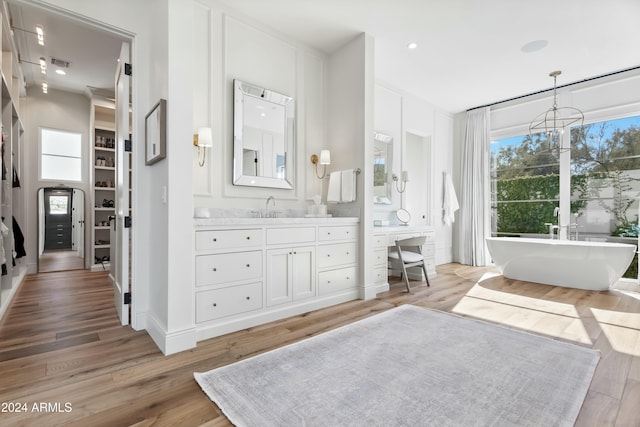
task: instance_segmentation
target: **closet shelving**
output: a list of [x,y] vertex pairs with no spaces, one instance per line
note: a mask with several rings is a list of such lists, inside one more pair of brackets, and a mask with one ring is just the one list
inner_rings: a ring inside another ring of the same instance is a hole
[[115,180],[116,176],[115,123],[115,105],[110,101],[94,99],[92,103],[92,154],[91,158],[93,162],[92,172],[92,195],[93,207],[91,241],[92,264],[91,271],[110,270],[111,237],[109,217],[115,215]]
[[[4,270],[0,280],[0,318],[2,318],[12,299],[27,273],[26,257],[15,258],[15,266],[12,261],[15,248],[15,241],[13,231],[12,221],[14,217],[23,232],[25,228],[24,194],[22,187],[14,187],[14,173],[19,180],[22,176],[23,164],[21,141],[24,129],[20,117],[20,96],[24,96],[26,90],[23,75],[19,65],[16,45],[11,32],[8,20],[8,16],[4,3],[0,13],[0,26],[2,50],[1,64],[0,117],[2,129],[2,144],[4,153],[2,159],[4,170],[0,187],[0,212],[8,231],[2,235],[2,249],[5,257]],[[35,249],[26,248],[27,251]]]

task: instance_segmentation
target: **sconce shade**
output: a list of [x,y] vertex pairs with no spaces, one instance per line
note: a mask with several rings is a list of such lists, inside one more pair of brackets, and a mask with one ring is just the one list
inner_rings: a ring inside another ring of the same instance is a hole
[[[193,135],[193,144],[197,147],[198,163],[200,167],[203,167],[205,162],[206,156],[206,148],[209,148],[213,146],[212,137],[212,129],[208,127],[202,127],[198,129],[198,133]],[[200,148],[204,149],[202,159],[200,159]]]
[[196,144],[200,147],[211,147],[213,146],[212,139],[212,129],[208,127],[202,127],[198,129],[198,144]]
[[320,155],[319,164],[322,165],[329,165],[331,164],[330,159],[330,151],[328,150],[321,150]]

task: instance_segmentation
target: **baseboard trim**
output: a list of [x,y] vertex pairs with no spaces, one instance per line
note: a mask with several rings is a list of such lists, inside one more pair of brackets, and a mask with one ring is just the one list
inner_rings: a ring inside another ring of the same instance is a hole
[[164,355],[169,355],[190,349],[195,347],[197,342],[196,340],[197,336],[195,327],[185,329],[167,333],[154,316],[150,314],[146,314],[147,332]]

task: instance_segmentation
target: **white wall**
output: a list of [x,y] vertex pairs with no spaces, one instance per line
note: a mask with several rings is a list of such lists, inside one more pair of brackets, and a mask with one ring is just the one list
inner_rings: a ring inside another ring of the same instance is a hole
[[360,234],[359,271],[360,297],[366,299],[375,297],[375,287],[373,283],[373,269],[370,264],[373,260],[371,243],[373,183],[373,150],[371,140],[373,133],[374,111],[374,42],[372,36],[361,34],[331,54],[328,74],[329,88],[326,105],[328,121],[326,131],[327,139],[324,145],[331,150],[331,170],[336,171],[357,168],[361,170],[356,185],[357,201],[350,203],[329,205],[328,210],[342,216],[356,216],[360,218]]
[[[286,37],[256,21],[220,6],[214,1],[195,4],[195,61],[194,72],[196,84],[192,87],[194,106],[192,127],[194,134],[200,126],[212,126],[215,147],[208,149],[204,167],[197,166],[197,152],[192,148],[194,206],[252,209],[264,208],[266,199],[272,195],[276,198],[277,209],[303,209],[308,205],[311,197],[322,192],[322,181],[316,179],[309,157],[325,147],[325,102],[327,58],[325,54]],[[294,151],[294,171],[293,190],[238,186],[233,185],[233,79],[240,80],[293,97],[296,103],[296,121]]]
[[[20,116],[24,127],[23,144],[24,167],[20,178],[24,193],[25,213],[25,223],[19,224],[25,237],[25,247],[27,251],[27,262],[29,274],[36,272],[37,263],[38,233],[38,213],[37,192],[39,188],[56,186],[60,184],[81,189],[85,194],[85,217],[91,216],[91,189],[89,185],[91,160],[90,155],[90,135],[89,131],[90,109],[90,102],[86,96],[50,89],[46,95],[42,93],[41,88],[35,86],[27,89],[27,96],[21,99],[21,107]],[[82,171],[82,182],[76,183],[45,180],[39,180],[39,131],[41,127],[81,133],[83,162]],[[90,258],[90,236],[85,227],[85,241],[86,267],[92,262]]]
[[[402,170],[409,170],[409,180],[405,193],[399,194],[392,182],[392,205],[374,205],[374,219],[396,224],[395,211],[400,208],[400,201],[402,197],[402,205],[413,215],[410,224],[434,226],[436,234],[436,264],[452,262],[452,247],[451,226],[445,226],[442,220],[443,182],[443,172],[452,173],[453,165],[453,154],[452,135],[453,117],[448,113],[437,108],[427,101],[393,86],[389,83],[379,80],[376,85],[375,113],[375,130],[394,136],[394,149],[393,170],[399,177]],[[422,159],[415,159],[411,153],[407,154],[407,137],[421,139],[425,149],[420,155]],[[423,173],[426,178],[422,180],[418,179]],[[376,58],[377,65],[384,61]]]

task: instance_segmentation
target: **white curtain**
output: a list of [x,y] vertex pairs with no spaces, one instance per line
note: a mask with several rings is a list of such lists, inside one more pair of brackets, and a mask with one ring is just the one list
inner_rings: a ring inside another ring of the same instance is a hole
[[490,236],[490,171],[489,166],[490,122],[490,107],[486,107],[467,112],[467,118],[465,136],[462,153],[460,216],[459,250],[461,263],[476,266],[490,265],[490,257],[486,248],[485,238]]

